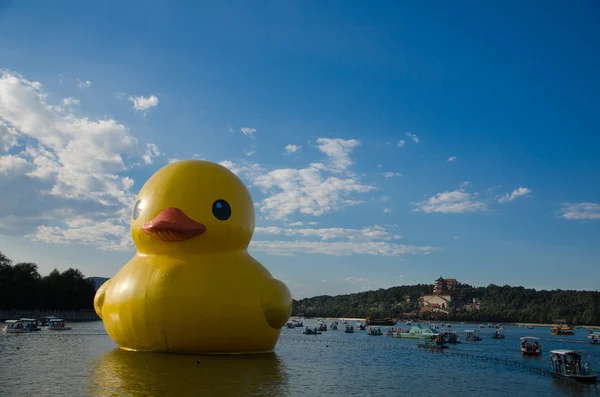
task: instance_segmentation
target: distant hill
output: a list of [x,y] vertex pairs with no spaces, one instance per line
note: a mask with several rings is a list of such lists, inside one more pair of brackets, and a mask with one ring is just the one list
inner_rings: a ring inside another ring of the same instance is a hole
[[95,284],[95,288],[97,291],[99,287],[107,281],[109,280],[109,278],[99,277],[89,277],[86,279],[92,280]]

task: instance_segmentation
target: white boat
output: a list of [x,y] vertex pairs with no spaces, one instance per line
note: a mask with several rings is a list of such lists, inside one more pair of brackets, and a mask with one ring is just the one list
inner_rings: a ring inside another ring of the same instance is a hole
[[521,337],[521,351],[522,355],[531,356],[537,356],[541,355],[541,346],[540,339],[536,337]]
[[49,320],[49,325],[45,328],[48,330],[57,331],[70,330],[73,328],[66,326],[65,320],[57,318],[56,318]]
[[587,359],[584,358],[584,354],[581,352],[573,350],[554,350],[550,352],[550,363],[552,370],[552,375],[556,377],[587,383],[596,383],[598,376],[594,374],[589,355]]
[[6,320],[5,325],[2,329],[3,332],[8,333],[27,333],[31,332],[30,330],[26,328],[21,320]]
[[45,317],[40,317],[38,320],[39,326],[43,327],[47,327],[49,325],[49,321],[56,318],[55,316],[43,316]]
[[600,332],[593,332],[587,337],[590,339],[592,344],[600,344]]
[[40,331],[41,329],[38,325],[38,321],[34,319],[28,318],[20,318],[22,319],[18,320],[22,322],[24,327],[30,331]]

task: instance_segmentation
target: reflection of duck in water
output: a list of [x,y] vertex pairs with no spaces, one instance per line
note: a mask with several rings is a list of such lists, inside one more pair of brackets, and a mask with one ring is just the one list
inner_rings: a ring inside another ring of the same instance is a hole
[[287,394],[288,381],[284,362],[274,353],[260,355],[202,356],[131,352],[115,349],[106,354],[97,361],[86,392],[91,396],[192,396],[209,395],[226,397],[231,396],[279,396]]

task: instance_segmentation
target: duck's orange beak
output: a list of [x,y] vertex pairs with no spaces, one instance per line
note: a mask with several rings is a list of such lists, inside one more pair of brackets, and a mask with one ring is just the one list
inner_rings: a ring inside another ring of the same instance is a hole
[[193,238],[202,234],[206,231],[206,226],[190,218],[181,210],[177,208],[166,208],[159,213],[154,219],[144,224],[142,230],[147,234],[157,239],[168,242],[179,241],[184,241]]

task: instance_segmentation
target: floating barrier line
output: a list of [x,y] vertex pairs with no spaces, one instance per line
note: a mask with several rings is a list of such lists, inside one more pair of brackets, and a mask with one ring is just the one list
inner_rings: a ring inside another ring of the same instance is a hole
[[[414,347],[395,345],[384,343],[361,343],[359,345],[374,348],[382,348],[392,350],[402,350],[415,352],[416,351],[426,353],[436,353],[444,355],[456,356],[476,360],[492,362],[516,367],[527,370],[532,373],[544,376],[553,376],[552,372],[548,370],[521,362],[506,359],[456,352],[448,351],[448,349],[443,350],[431,349],[421,349]],[[288,337],[281,337],[280,341],[305,342],[328,343],[337,344],[356,345],[360,343],[353,341],[327,340],[321,339],[294,338]],[[589,384],[583,384],[573,380],[560,378],[572,385],[577,385],[587,389],[587,391],[594,391],[596,395],[600,395],[600,390],[597,385]]]

